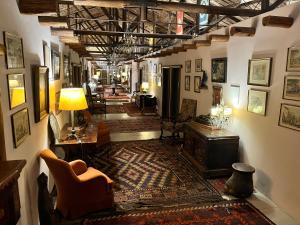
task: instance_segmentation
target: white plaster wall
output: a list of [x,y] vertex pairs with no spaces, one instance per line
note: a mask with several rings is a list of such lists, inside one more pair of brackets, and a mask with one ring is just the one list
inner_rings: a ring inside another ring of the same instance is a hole
[[[34,123],[33,99],[33,95],[30,65],[37,64],[43,65],[43,41],[47,42],[49,47],[51,42],[59,44],[60,50],[66,54],[69,50],[59,43],[57,38],[51,36],[49,28],[40,26],[36,16],[26,16],[20,14],[17,6],[16,1],[6,0],[1,0],[0,5],[0,43],[3,43],[3,31],[14,33],[23,38],[23,45],[25,61],[25,69],[7,70],[4,57],[0,56],[0,76],[1,102],[2,106],[5,134],[5,139],[7,160],[27,159],[27,163],[19,179],[19,184],[21,207],[21,218],[18,225],[35,225],[39,223],[38,220],[37,195],[38,191],[37,178],[41,172],[49,173],[47,168],[44,163],[40,163],[38,156],[38,152],[44,148],[48,147],[47,128],[47,117],[38,123]],[[7,82],[7,75],[12,73],[25,73],[25,84],[27,99],[26,104],[9,111],[9,106]],[[28,106],[30,121],[31,134],[16,150],[13,145],[11,121],[10,115]],[[67,114],[61,112],[58,119],[62,126],[68,118]],[[73,53],[71,57],[73,62],[78,62],[79,58]],[[61,81],[55,81],[55,87],[61,88]],[[63,72],[60,77],[63,78]]]
[[[227,83],[223,85],[224,99],[227,104],[231,103],[230,94],[230,84],[240,84],[240,107],[234,110],[234,116],[232,125],[228,128],[236,133],[240,136],[240,156],[241,160],[249,163],[257,169],[254,178],[256,188],[268,196],[284,210],[291,215],[300,221],[300,180],[299,176],[300,140],[300,132],[295,131],[278,126],[278,122],[280,110],[280,104],[284,102],[295,104],[300,106],[299,102],[290,101],[282,99],[284,76],[288,74],[295,74],[300,75],[300,72],[296,73],[289,73],[285,71],[286,63],[287,49],[292,46],[296,45],[300,46],[300,21],[299,17],[300,9],[300,4],[297,3],[239,23],[237,26],[252,26],[256,27],[256,35],[253,37],[231,37],[228,43],[214,43],[209,47],[200,47],[196,50],[189,50],[185,52],[158,59],[150,59],[142,64],[153,62],[165,65],[170,65],[183,64],[181,76],[181,98],[192,98],[198,100],[198,107],[197,114],[205,114],[209,112],[212,101],[211,68],[211,59],[219,57],[228,57]],[[247,85],[248,60],[252,58],[258,58],[261,57],[273,57],[273,64],[270,87],[257,87]],[[247,112],[247,96],[249,88],[256,88],[270,91],[269,94],[266,117]],[[201,93],[194,93],[193,78],[196,75],[194,61],[197,58],[203,58],[203,68],[207,73],[209,77],[209,90],[201,90]],[[269,14],[281,16],[292,16],[295,20],[294,24],[290,29],[265,27],[262,26],[262,17]],[[184,91],[184,76],[189,74],[184,73],[184,64],[186,60],[192,60],[191,87],[191,91]],[[149,90],[161,100],[161,90],[153,85]],[[225,34],[227,30],[222,29],[213,33]]]

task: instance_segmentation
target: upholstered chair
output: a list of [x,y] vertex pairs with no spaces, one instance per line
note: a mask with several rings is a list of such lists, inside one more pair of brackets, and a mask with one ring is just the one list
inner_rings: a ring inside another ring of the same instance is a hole
[[171,132],[173,138],[178,137],[179,137],[179,133],[183,131],[183,127],[184,123],[188,122],[195,118],[196,117],[197,105],[197,100],[191,99],[183,99],[182,101],[180,113],[173,119],[166,121],[162,119],[161,122],[161,134],[160,139],[164,138],[163,134],[164,130]]
[[46,149],[40,152],[40,157],[44,159],[49,169],[53,176],[57,190],[57,202],[56,207],[65,218],[74,219],[91,212],[99,211],[100,210],[113,207],[113,194],[112,187],[113,181],[103,173],[91,167],[87,167],[86,163],[81,160],[76,160],[69,163],[63,160],[57,158],[55,154],[50,149]]

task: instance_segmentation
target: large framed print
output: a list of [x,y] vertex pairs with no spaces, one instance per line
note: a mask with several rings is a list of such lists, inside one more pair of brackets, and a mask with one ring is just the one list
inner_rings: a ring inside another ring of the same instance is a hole
[[266,115],[266,108],[267,102],[268,92],[263,90],[254,90],[252,89],[248,91],[248,104],[247,109],[250,113],[251,112],[264,116]]
[[288,53],[287,62],[286,70],[289,72],[298,71],[300,71],[300,47],[292,47],[288,49]]
[[195,59],[195,72],[201,72],[202,70],[202,59]]
[[59,80],[60,78],[60,59],[59,52],[54,49],[51,50],[52,64],[52,71],[54,79],[55,80]]
[[187,73],[191,73],[191,60],[187,60],[186,62],[185,60],[185,72]]
[[253,59],[249,60],[248,71],[248,85],[265,86],[270,86],[270,82],[272,66],[272,58],[263,58],[259,59]]
[[28,109],[26,108],[15,113],[11,116],[12,128],[13,135],[14,147],[17,148],[26,138],[26,137],[30,135],[30,125],[29,120]]
[[227,71],[227,58],[214,58],[213,60],[212,58],[212,63],[211,68],[212,74],[211,78],[212,82],[222,83],[226,83]]
[[223,97],[222,94],[223,94],[223,90],[222,86],[213,86],[213,100],[212,105],[215,106],[220,105]]
[[289,75],[285,76],[284,88],[283,93],[283,98],[285,99],[297,101],[300,101],[300,76],[294,75]]
[[33,70],[33,75],[32,73],[33,79],[32,78],[33,82],[34,104],[34,108],[35,122],[37,123],[48,115],[49,111],[49,78],[48,73],[49,75],[49,70],[47,67],[41,66],[34,66],[32,70]]
[[201,76],[195,76],[194,79],[194,92],[199,93],[200,93],[201,85]]
[[25,67],[24,60],[23,45],[22,38],[19,37],[13,34],[6,32],[4,32],[4,40],[6,51],[6,59],[7,69],[18,69],[23,68]]
[[186,76],[185,77],[185,89],[186,91],[190,91],[190,76],[188,75]]
[[10,109],[12,109],[25,103],[26,102],[26,98],[25,79],[24,74],[8,74],[7,77],[8,88],[9,94],[9,103]]
[[300,131],[300,106],[293,105],[287,104],[282,103],[281,106],[279,121],[279,126],[280,126],[295,130]]

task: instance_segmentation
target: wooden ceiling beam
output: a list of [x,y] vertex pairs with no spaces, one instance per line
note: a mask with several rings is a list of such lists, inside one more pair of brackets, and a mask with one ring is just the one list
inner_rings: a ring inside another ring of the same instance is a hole
[[103,31],[81,30],[74,30],[75,34],[82,35],[93,35],[112,36],[116,36],[131,35],[137,37],[159,38],[180,39],[192,39],[193,36],[191,35],[184,35],[168,34],[150,33],[130,33],[126,32],[108,31]]
[[235,26],[230,28],[230,36],[235,36],[250,37],[254,36],[256,32],[256,29],[252,27],[239,27]]
[[[117,44],[117,46],[129,46],[133,47],[146,48],[157,48],[157,49],[162,47],[161,45],[156,45],[140,44],[134,44],[132,45],[120,44],[121,43]],[[108,44],[102,43],[104,44],[92,43],[82,43],[87,47],[116,47],[116,45],[113,44]],[[163,47],[167,47],[168,46],[163,46]]]
[[72,44],[76,43],[80,43],[80,41],[78,37],[66,37],[62,36],[58,38],[60,39],[59,40],[64,43],[74,43]]
[[55,0],[21,0],[17,1],[20,13],[25,14],[33,15],[34,14],[47,14],[56,15],[57,13],[58,8],[57,1]]
[[197,46],[194,44],[184,44],[182,45],[183,49],[187,50],[190,49],[197,49]]
[[142,6],[146,6],[151,8],[164,10],[167,11],[181,11],[198,14],[199,13],[216,14],[220,15],[239,16],[251,17],[263,13],[259,10],[246,9],[240,8],[233,8],[216,6],[208,5],[210,6],[205,5],[201,5],[188,3],[182,3],[172,2],[158,1],[152,2],[132,0],[74,0],[74,4],[76,5],[95,6],[99,7],[118,8],[128,8],[133,7],[138,8]]
[[50,30],[51,28],[51,35],[55,36],[68,37],[74,37],[75,35],[74,36],[74,31],[72,29],[60,28],[55,28],[51,27]]
[[40,25],[44,26],[55,27],[62,27],[67,28],[68,26],[68,19],[67,17],[63,17],[47,16],[38,16],[38,20]]
[[262,22],[263,26],[277,27],[284,28],[289,28],[293,25],[294,21],[295,20],[291,17],[272,16],[271,16],[267,16],[263,18]]
[[[113,52],[109,51],[91,51],[87,50],[87,52],[95,54],[99,53],[100,54],[110,54]],[[130,53],[130,54],[143,55],[146,53],[138,52],[132,52],[134,53]],[[119,55],[122,54],[127,54],[129,53],[123,52],[117,52],[115,53]]]

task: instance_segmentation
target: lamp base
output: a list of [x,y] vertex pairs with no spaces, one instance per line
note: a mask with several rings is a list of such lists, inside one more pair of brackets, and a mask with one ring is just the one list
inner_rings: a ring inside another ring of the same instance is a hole
[[73,129],[69,135],[68,133],[68,137],[67,135],[66,140],[78,140],[78,136],[76,135],[76,131],[74,130]]

